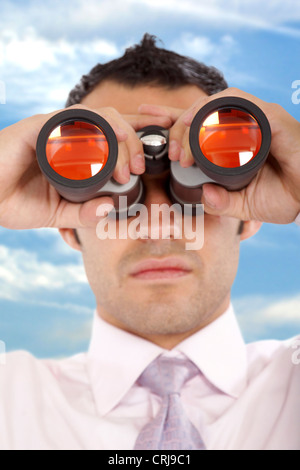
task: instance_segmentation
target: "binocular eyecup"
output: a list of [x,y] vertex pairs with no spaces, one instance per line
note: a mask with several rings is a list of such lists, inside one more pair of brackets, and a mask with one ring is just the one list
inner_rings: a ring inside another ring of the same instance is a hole
[[[149,126],[138,131],[137,135],[143,144],[146,166],[146,174],[159,175],[170,169],[168,188],[169,196],[172,202],[190,206],[194,208],[201,203],[203,183],[216,183],[230,190],[239,190],[247,186],[265,162],[269,153],[271,142],[271,130],[268,120],[260,108],[250,101],[236,97],[224,97],[210,101],[196,115],[190,127],[189,144],[195,162],[190,168],[182,168],[179,162],[171,162],[168,157],[169,141],[169,131],[158,126]],[[129,183],[119,184],[112,176],[117,163],[118,153],[118,143],[114,132],[108,122],[96,113],[86,110],[73,108],[58,113],[45,124],[38,137],[36,149],[38,163],[42,172],[50,183],[64,199],[74,202],[83,202],[99,196],[111,196],[114,202],[116,212],[126,217],[129,209],[144,202],[144,187],[141,176],[131,174]],[[119,196],[127,196],[126,210],[119,207]]]

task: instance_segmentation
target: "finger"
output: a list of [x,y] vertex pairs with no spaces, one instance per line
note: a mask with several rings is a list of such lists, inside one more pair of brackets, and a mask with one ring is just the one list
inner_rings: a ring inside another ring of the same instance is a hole
[[149,104],[143,104],[138,109],[139,113],[144,114],[163,117],[167,117],[171,119],[172,123],[175,123],[182,114],[183,114],[184,110],[182,109],[164,106],[155,105]]
[[117,139],[119,143],[124,142],[128,139],[128,133],[123,129],[115,125],[111,127],[113,128],[113,129]]
[[125,121],[117,111],[111,108],[105,108],[98,110],[99,114],[109,123],[117,139],[118,143],[118,157],[116,165],[113,174],[114,179],[121,184],[124,184],[128,182],[130,178],[130,167],[129,162],[130,160],[128,150],[126,143],[128,141],[129,135],[131,132],[135,134],[133,130],[129,124]]
[[174,137],[173,136],[170,140],[169,145],[169,159],[172,161],[179,161],[183,151],[183,149],[181,146],[181,145],[178,140]]
[[107,210],[107,212],[115,206],[111,197],[104,197],[100,198],[96,198],[81,204],[75,203],[71,203],[61,198],[58,208],[55,212],[55,217],[48,223],[47,227],[66,228],[93,228],[99,221],[99,205],[104,206]]
[[104,110],[105,111],[101,112],[101,117],[103,117],[110,125],[113,130],[116,137],[119,143],[121,142],[125,142],[128,138],[128,130],[126,121],[123,120],[120,115],[117,115],[116,111],[113,116],[110,114],[112,111],[109,113]]
[[182,150],[180,156],[180,164],[183,168],[187,168],[193,165],[195,162],[193,155],[191,151],[189,139],[189,129],[186,129],[182,141]]
[[[119,144],[120,153],[117,166],[117,173],[120,172],[117,176],[119,183],[128,182],[130,177],[130,172],[139,175],[145,172],[145,160],[142,141],[141,142],[132,126],[126,122],[128,136],[126,142]],[[121,178],[121,173],[125,179],[124,182]]]
[[170,130],[170,134],[169,137],[170,141],[169,150],[169,157],[171,161],[178,161],[178,160],[182,161],[185,157],[185,152],[189,150],[184,148],[185,144],[186,146],[188,132],[188,128],[184,122],[184,118],[185,114],[182,114]]
[[246,194],[245,189],[240,191],[228,191],[223,187],[213,184],[203,184],[203,192],[202,201],[206,213],[214,215],[233,217],[243,220],[247,220],[251,219],[251,215],[248,209],[248,205],[246,202]]
[[127,144],[126,142],[120,142],[118,148],[118,158],[115,169],[114,168],[113,176],[116,181],[121,184],[125,184],[129,182],[130,178],[130,157],[128,149]]
[[[122,184],[128,183],[130,179],[130,172],[137,174],[142,174],[145,170],[145,162],[142,143],[141,142],[132,126],[126,121],[124,116],[122,116],[116,112],[110,110],[106,118],[111,125],[116,135],[119,145],[118,160],[113,175],[116,181]],[[112,118],[110,113],[114,113]]]
[[166,129],[169,129],[172,125],[173,123],[170,117],[166,116],[156,116],[147,114],[143,115],[142,114],[140,115],[127,115],[123,116],[124,118],[131,126],[136,132],[140,130],[145,127],[154,125],[162,127]]
[[137,174],[139,175],[145,172],[145,158],[144,154],[143,145],[141,141],[137,136],[135,132],[130,134],[127,142],[127,146],[129,154],[129,161],[130,169],[131,173]]

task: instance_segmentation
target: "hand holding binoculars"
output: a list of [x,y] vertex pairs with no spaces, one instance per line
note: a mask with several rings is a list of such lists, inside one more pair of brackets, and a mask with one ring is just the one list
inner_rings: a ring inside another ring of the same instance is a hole
[[[143,144],[147,174],[159,175],[169,169],[170,173],[168,185],[169,195],[172,202],[193,207],[201,203],[202,187],[204,183],[215,183],[223,186],[229,190],[239,190],[247,186],[263,165],[269,153],[271,142],[271,130],[268,120],[260,108],[250,101],[236,97],[222,97],[209,102],[197,113],[190,127],[189,142],[195,163],[190,168],[182,168],[179,162],[171,162],[168,157],[169,131],[157,126],[149,126],[136,133]],[[83,202],[96,197],[109,196],[113,199],[117,213],[127,216],[128,210],[144,202],[144,189],[141,176],[131,174],[129,183],[119,184],[112,176],[118,159],[118,143],[114,132],[108,122],[96,113],[81,109],[70,109],[59,113],[50,119],[43,127],[38,137],[36,150],[38,162],[41,170],[49,182],[63,198],[73,202]],[[121,214],[119,208],[119,196],[127,196],[127,205],[126,214]]]

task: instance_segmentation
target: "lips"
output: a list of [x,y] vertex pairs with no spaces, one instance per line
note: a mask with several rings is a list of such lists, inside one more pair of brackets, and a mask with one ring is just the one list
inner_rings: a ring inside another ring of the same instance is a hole
[[179,258],[170,258],[161,260],[151,259],[145,260],[137,264],[133,269],[130,274],[135,277],[148,273],[159,274],[173,274],[178,276],[183,275],[192,271],[191,266],[183,260]]

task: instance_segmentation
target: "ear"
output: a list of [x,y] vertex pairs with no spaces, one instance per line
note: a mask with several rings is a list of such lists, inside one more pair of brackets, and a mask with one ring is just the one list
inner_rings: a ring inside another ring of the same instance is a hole
[[250,220],[252,221],[245,221],[244,223],[243,230],[240,236],[240,240],[242,241],[247,239],[253,236],[258,232],[262,225],[262,222],[258,221]]
[[73,249],[81,252],[82,250],[82,246],[78,243],[78,239],[76,236],[74,229],[59,229],[59,232],[64,241]]

